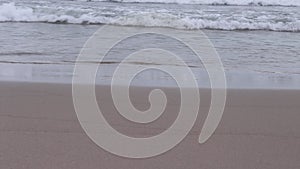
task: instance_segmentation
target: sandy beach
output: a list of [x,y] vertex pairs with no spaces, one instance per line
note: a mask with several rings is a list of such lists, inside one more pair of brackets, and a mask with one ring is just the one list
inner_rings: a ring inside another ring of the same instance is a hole
[[111,0],[0,0],[0,169],[300,169],[300,4],[300,0]]
[[[217,130],[210,140],[204,144],[200,145],[197,140],[209,107],[210,99],[210,90],[201,88],[201,103],[199,115],[196,124],[185,140],[169,152],[153,158],[138,160],[124,158],[113,155],[105,151],[92,142],[80,126],[74,110],[72,99],[72,84],[16,82],[0,81],[0,87],[0,117],[0,168],[36,169],[41,168],[47,169],[54,168],[66,169],[71,168],[108,168],[112,169],[127,168],[142,168],[146,169],[161,168],[170,168],[174,169],[187,168],[201,168],[244,169],[262,168],[267,169],[294,169],[299,168],[300,164],[298,157],[300,156],[300,117],[299,110],[300,90],[274,89],[229,89],[226,106],[223,118]],[[179,99],[177,88],[161,88],[171,98],[164,114],[161,118],[153,123],[142,126],[130,123],[118,115],[112,104],[109,94],[110,87],[98,85],[96,91],[99,107],[106,112],[105,117],[110,124],[117,130],[128,135],[138,137],[147,137],[165,131],[176,117]],[[149,106],[146,99],[152,87],[132,87],[132,103],[139,109],[145,109]]]

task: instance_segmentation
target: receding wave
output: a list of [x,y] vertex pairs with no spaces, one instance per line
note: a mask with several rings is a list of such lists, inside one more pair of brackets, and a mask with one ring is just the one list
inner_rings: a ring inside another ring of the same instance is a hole
[[75,24],[103,24],[122,25],[133,26],[156,27],[166,27],[180,29],[205,29],[228,30],[262,30],[275,31],[300,32],[300,22],[299,17],[295,16],[296,14],[292,12],[284,13],[275,13],[272,11],[269,13],[263,13],[252,11],[245,11],[241,14],[240,12],[232,13],[220,13],[216,12],[214,13],[203,11],[198,11],[190,15],[180,15],[167,11],[130,11],[125,14],[124,9],[117,9],[111,10],[109,14],[105,10],[94,9],[87,12],[82,10],[63,8],[62,7],[58,13],[56,8],[47,8],[47,11],[42,8],[36,8],[25,6],[18,6],[13,3],[5,3],[0,6],[0,22],[41,22],[52,23]]
[[45,55],[45,53],[35,52],[0,52],[0,56],[11,56],[15,55],[19,56],[23,56],[30,55],[28,56],[39,55]]

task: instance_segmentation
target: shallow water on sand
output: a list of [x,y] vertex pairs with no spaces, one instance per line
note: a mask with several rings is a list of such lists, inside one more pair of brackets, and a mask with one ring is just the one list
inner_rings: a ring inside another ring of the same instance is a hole
[[[206,34],[212,42],[219,54],[221,58],[226,70],[238,72],[252,72],[266,74],[275,74],[289,76],[300,75],[300,33],[257,31],[224,31],[204,30]],[[32,23],[0,23],[0,39],[1,43],[0,54],[0,62],[23,63],[35,63],[68,64],[72,64],[75,60],[82,47],[86,41],[95,31],[101,27],[96,25],[79,25]],[[190,64],[195,63],[195,60],[189,60]],[[116,61],[112,59],[111,61]]]
[[[240,81],[233,77],[238,76],[241,82],[235,82],[235,86],[239,86],[243,84],[246,86],[257,86],[252,83],[265,84],[262,86],[274,85],[274,81],[288,88],[289,86],[293,88],[300,86],[299,80],[300,78],[300,33],[260,31],[229,31],[203,30],[212,42],[220,56],[227,74],[235,79],[230,81]],[[34,65],[40,68],[35,68],[35,77],[42,73],[45,77],[45,69],[43,73],[43,66],[47,70],[46,76],[57,75],[56,68],[52,65],[59,65],[62,71],[59,71],[60,77],[70,77],[72,73],[72,66],[85,42],[101,25],[83,25],[61,24],[33,23],[0,23],[0,35],[1,46],[0,51],[1,73],[1,77],[15,76],[19,75],[14,75],[7,65],[27,65]],[[199,61],[189,57],[187,52],[186,58],[188,64],[203,73],[204,69]],[[121,58],[108,58],[106,66],[110,64],[118,64]],[[140,76],[151,81],[151,77],[155,74],[160,77],[165,75],[152,72],[151,76],[146,74]],[[25,71],[19,71],[19,74]],[[173,49],[176,50],[175,44]],[[66,67],[67,69],[61,68]]]

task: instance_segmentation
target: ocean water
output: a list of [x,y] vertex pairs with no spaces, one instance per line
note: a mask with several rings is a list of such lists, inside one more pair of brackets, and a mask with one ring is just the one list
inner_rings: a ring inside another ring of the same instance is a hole
[[[95,0],[91,2],[86,2],[86,0],[30,0],[26,1],[24,0],[4,1],[0,2],[0,22],[36,22],[59,23],[86,24],[109,24],[120,25],[143,26],[151,26],[166,27],[182,29],[206,29],[229,30],[268,30],[275,31],[300,32],[300,0],[237,0],[189,0],[111,0],[115,3],[105,1],[103,2]],[[210,4],[208,5],[200,5],[202,4]]]
[[[229,81],[252,81],[247,85],[252,87],[254,83],[260,84],[261,81],[270,81],[262,84],[272,85],[278,83],[296,88],[300,86],[300,0],[216,0],[212,1],[208,0],[117,0],[109,1],[93,0],[89,2],[82,0],[16,0],[10,1],[0,0],[0,76],[15,76],[19,77],[43,76],[52,71],[53,78],[57,78],[61,73],[71,78],[72,72],[72,66],[86,40],[98,29],[105,24],[121,26],[148,27],[165,27],[171,29],[180,29],[189,31],[202,30],[209,37],[219,54],[226,71]],[[188,60],[188,64],[195,67],[195,60]],[[16,65],[23,67],[20,71],[14,70]],[[59,70],[55,73],[49,67]],[[234,82],[240,84],[244,82]]]

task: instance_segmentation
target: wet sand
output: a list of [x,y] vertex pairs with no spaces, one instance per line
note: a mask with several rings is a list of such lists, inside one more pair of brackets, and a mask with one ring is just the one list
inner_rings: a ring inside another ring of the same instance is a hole
[[[67,169],[71,168],[78,169],[93,169],[97,168],[118,169],[154,169],[158,168],[175,169],[189,168],[214,169],[252,169],[256,168],[271,169],[300,169],[300,103],[300,90],[292,89],[229,89],[226,106],[223,118],[214,135],[203,145],[198,144],[198,137],[208,110],[210,99],[210,90],[201,88],[201,105],[197,121],[191,132],[178,146],[164,154],[153,158],[138,160],[124,158],[113,155],[103,150],[91,141],[80,126],[75,113],[72,100],[72,84],[51,83],[14,82],[0,81],[0,168],[25,169]],[[99,106],[105,113],[106,120],[117,130],[128,135],[138,137],[148,137],[164,131],[174,121],[180,100],[178,90],[173,88],[163,88],[168,98],[169,103],[163,116],[153,123],[142,126],[128,122],[118,114],[112,104],[108,86],[96,86],[96,92]],[[147,99],[149,92],[152,88],[148,87],[131,87],[132,102],[138,109],[145,110],[148,106]]]

